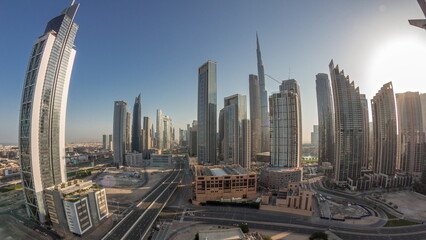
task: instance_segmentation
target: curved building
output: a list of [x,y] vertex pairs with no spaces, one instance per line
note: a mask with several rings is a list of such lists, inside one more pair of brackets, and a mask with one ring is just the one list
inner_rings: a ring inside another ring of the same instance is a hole
[[68,91],[75,54],[74,43],[78,27],[74,20],[79,4],[74,4],[67,8],[58,16],[49,21],[44,32],[34,43],[26,73],[22,96],[19,123],[19,138],[20,158],[22,170],[22,182],[27,212],[30,218],[45,222],[46,209],[44,201],[43,190],[47,188],[66,181],[65,152],[65,129],[66,111]]

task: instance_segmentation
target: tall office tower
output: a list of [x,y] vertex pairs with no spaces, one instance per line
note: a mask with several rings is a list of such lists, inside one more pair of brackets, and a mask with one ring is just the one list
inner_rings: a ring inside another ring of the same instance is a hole
[[222,152],[221,155],[226,164],[238,164],[245,168],[250,168],[250,152],[245,152],[249,149],[250,141],[247,141],[246,136],[250,131],[245,128],[250,124],[246,121],[243,125],[243,121],[247,119],[247,111],[246,96],[236,94],[224,99],[224,107],[221,111],[220,126],[220,142],[222,147],[220,148]]
[[423,130],[423,123],[420,96],[418,92],[406,92],[404,93],[396,94],[397,109],[398,117],[398,125],[400,149],[400,159],[397,168],[404,172],[414,175],[414,177],[420,177],[424,161],[425,153],[424,145],[425,141],[425,134]]
[[390,82],[383,85],[381,89],[376,94],[371,101],[371,105],[373,121],[373,140],[372,144],[374,145],[373,168],[374,173],[390,175],[394,175],[396,167],[397,159],[397,121],[395,99],[392,82]]
[[107,142],[107,135],[104,134],[102,137],[102,147],[103,149],[107,149],[107,145],[108,147]]
[[142,152],[141,145],[141,137],[140,133],[142,128],[141,124],[141,95],[139,94],[135,99],[135,101],[133,109],[133,113],[132,130],[132,144],[131,142],[133,152],[135,151],[140,153]]
[[349,77],[344,77],[344,70],[340,71],[338,66],[334,67],[333,59],[329,64],[333,93],[335,116],[335,150],[334,161],[335,159],[334,175],[335,181],[341,182],[349,180],[347,179],[357,180],[361,175],[361,168],[363,153],[363,148],[364,134],[369,134],[364,132],[363,121],[363,113],[359,88],[355,88],[354,82],[350,82]]
[[259,91],[261,111],[261,152],[271,152],[270,145],[270,121],[268,111],[268,99],[265,82],[264,66],[262,61],[260,48],[259,41],[257,33],[256,32],[256,36],[257,50],[256,48],[257,56],[257,63],[259,83]]
[[319,131],[318,142],[319,147],[318,149],[319,163],[320,166],[322,162],[329,162],[334,166],[334,143],[335,139],[334,118],[334,111],[333,98],[330,81],[327,74],[323,73],[316,74],[316,88],[317,102]]
[[319,125],[313,125],[313,132],[311,132],[311,145],[318,146],[319,131],[318,126]]
[[217,95],[216,72],[216,63],[209,60],[199,68],[198,77],[198,104],[197,121],[198,127],[197,146],[198,162],[200,165],[209,164],[216,164],[217,161],[216,150],[217,114]]
[[164,132],[163,134],[164,128],[163,123],[163,115],[162,110],[158,109],[157,108],[156,126],[156,139],[157,143],[156,144],[156,148],[161,149],[163,149],[163,138]]
[[108,150],[112,151],[113,149],[113,139],[112,134],[110,134],[108,140]]
[[256,158],[256,155],[261,152],[261,132],[262,134],[261,125],[262,122],[261,117],[261,107],[260,94],[259,81],[256,75],[251,74],[249,77],[250,108],[251,138],[251,158]]
[[132,151],[131,148],[131,127],[130,122],[131,116],[130,112],[127,112],[126,119],[126,152],[130,153]]
[[152,148],[151,139],[151,130],[150,117],[144,117],[143,126],[144,131],[143,144],[143,150],[148,150]]
[[249,119],[243,119],[242,122],[242,144],[241,144],[243,148],[242,151],[242,160],[239,164],[243,167],[249,169],[251,168],[251,123]]
[[48,22],[44,32],[35,42],[32,49],[27,69],[22,95],[19,126],[19,149],[23,189],[27,213],[29,217],[37,221],[45,222],[46,210],[44,201],[43,190],[49,187],[66,181],[65,144],[65,129],[66,111],[68,92],[72,69],[76,52],[74,48],[74,42],[78,28],[74,19],[80,4],[74,4],[63,10],[61,14]]
[[126,143],[127,136],[126,132],[127,119],[128,115],[127,112],[127,102],[123,101],[115,101],[114,106],[114,112],[113,135],[114,160],[113,161],[116,166],[121,166],[125,164]]
[[363,146],[361,163],[361,167],[364,169],[371,169],[371,167],[369,161],[369,152],[370,148],[369,135],[369,124],[368,105],[368,101],[365,94],[360,94],[361,100],[363,124],[362,126],[363,128],[362,132],[364,133],[363,136],[363,140],[362,142]]
[[298,83],[293,79],[283,81],[280,87],[280,92],[276,93],[269,97],[269,104],[270,110],[269,110],[271,122],[271,165],[275,167],[281,167],[296,168],[300,167],[300,163],[302,154],[301,150],[302,142],[301,102],[300,97],[300,89]]

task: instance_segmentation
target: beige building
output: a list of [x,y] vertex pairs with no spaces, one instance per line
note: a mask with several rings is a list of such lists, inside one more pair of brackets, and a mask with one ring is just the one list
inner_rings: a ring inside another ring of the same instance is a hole
[[262,210],[266,210],[283,212],[302,215],[307,216],[312,216],[312,198],[313,192],[312,192],[304,187],[299,183],[289,183],[287,188],[280,188],[276,197],[273,197],[271,193],[265,194],[262,195],[261,202],[262,204],[260,208]]
[[223,165],[207,166],[197,165],[193,167],[195,179],[195,202],[201,202],[230,199],[252,200],[256,199],[257,177],[256,173],[250,172],[238,165]]
[[294,168],[272,167],[265,167],[261,169],[259,184],[263,187],[271,190],[275,190],[288,187],[288,184],[292,182],[298,182],[302,181],[303,168],[299,167]]

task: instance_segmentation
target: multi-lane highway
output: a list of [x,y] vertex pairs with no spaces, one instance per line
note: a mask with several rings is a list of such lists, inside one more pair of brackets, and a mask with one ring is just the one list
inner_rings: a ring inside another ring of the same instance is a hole
[[138,204],[109,232],[103,237],[103,240],[110,239],[135,239],[139,240],[145,237],[149,231],[153,223],[170,197],[176,189],[177,186],[181,178],[182,174],[181,175],[182,164],[178,163],[176,168],[172,172],[165,176],[159,184],[151,190],[149,194]]

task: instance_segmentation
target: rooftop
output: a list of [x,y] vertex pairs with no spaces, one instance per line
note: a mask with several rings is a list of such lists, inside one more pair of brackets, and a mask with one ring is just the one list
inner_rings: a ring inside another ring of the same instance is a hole
[[197,176],[223,176],[234,175],[238,175],[255,174],[251,172],[250,172],[239,165],[220,165],[208,166],[198,165],[196,166],[195,167],[195,171]]
[[199,239],[202,240],[208,239],[209,240],[229,240],[244,239],[245,236],[240,228],[231,228],[229,229],[207,230],[199,231]]

